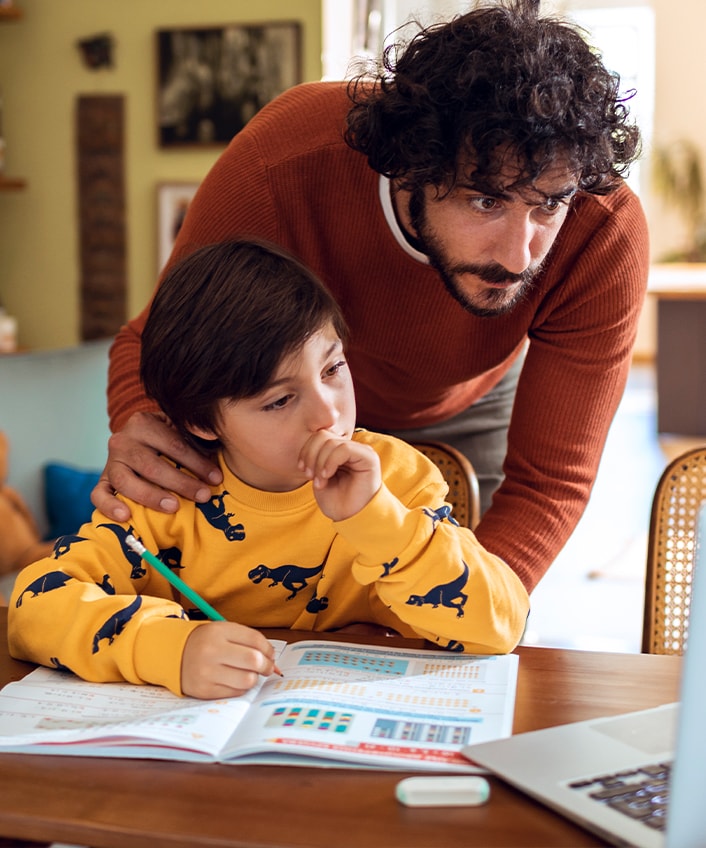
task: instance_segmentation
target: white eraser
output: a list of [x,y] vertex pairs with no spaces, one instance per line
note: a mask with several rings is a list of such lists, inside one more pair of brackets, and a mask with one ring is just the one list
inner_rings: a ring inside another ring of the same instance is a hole
[[490,798],[490,788],[488,783],[484,778],[476,776],[419,776],[402,779],[396,786],[396,797],[402,803],[408,806],[473,806],[483,804]]

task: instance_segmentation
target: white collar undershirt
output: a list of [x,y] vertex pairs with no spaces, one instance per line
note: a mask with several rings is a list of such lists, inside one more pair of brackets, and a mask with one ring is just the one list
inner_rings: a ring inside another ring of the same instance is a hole
[[395,212],[392,200],[391,187],[390,179],[380,174],[379,183],[379,196],[384,215],[390,230],[398,243],[408,255],[420,262],[427,265],[429,264],[427,256],[416,249],[410,244],[399,225]]

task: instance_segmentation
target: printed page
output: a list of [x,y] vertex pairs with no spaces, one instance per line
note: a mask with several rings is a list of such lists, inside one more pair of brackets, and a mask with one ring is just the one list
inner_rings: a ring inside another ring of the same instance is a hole
[[343,762],[366,767],[455,771],[471,771],[474,767],[459,753],[463,745],[511,735],[518,664],[517,655],[476,657],[449,653],[312,641],[290,644],[278,661],[285,678],[269,678],[223,754],[234,762],[294,762],[293,757],[305,758],[306,764],[331,765]]
[[[222,747],[250,707],[260,686],[240,698],[211,701],[178,697],[162,687],[121,683],[90,683],[69,673],[38,667],[23,679],[9,684],[0,691],[0,750],[87,756],[151,757],[166,759],[216,761]],[[287,643],[273,642],[278,653]]]

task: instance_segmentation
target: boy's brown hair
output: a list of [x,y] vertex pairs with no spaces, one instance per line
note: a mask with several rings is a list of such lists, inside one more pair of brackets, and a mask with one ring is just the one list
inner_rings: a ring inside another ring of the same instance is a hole
[[188,427],[192,426],[218,432],[218,401],[251,397],[264,390],[282,359],[301,348],[310,337],[330,322],[345,345],[348,336],[345,321],[336,302],[320,280],[300,262],[278,246],[261,240],[239,239],[200,248],[169,269],[155,295],[143,333],[140,373],[147,394],[157,402],[183,437],[194,443]]

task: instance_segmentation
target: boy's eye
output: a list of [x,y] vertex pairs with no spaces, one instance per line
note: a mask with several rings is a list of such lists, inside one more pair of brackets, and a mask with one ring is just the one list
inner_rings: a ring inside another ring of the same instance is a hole
[[274,401],[263,406],[263,411],[267,411],[280,409],[286,406],[292,397],[292,395],[286,395]]
[[332,365],[324,372],[324,376],[333,376],[338,373],[341,369],[345,367],[347,363],[345,360],[340,360]]

